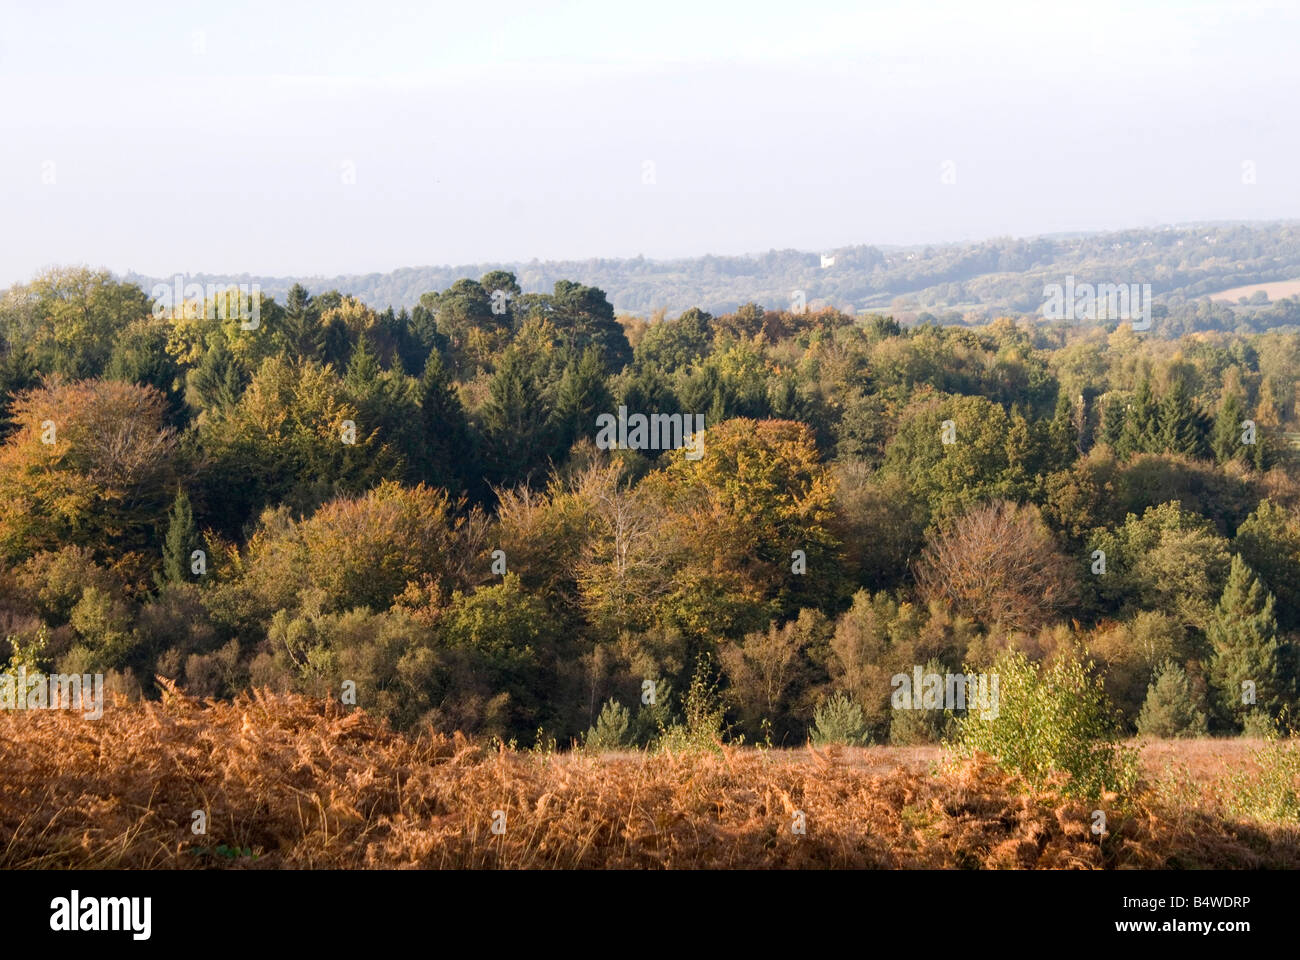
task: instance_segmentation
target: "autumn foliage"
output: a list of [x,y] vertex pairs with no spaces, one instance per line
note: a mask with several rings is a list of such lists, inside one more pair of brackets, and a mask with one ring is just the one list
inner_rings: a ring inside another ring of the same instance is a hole
[[[1091,832],[1091,806],[1018,793],[997,769],[980,760],[938,776],[892,752],[810,748],[796,755],[725,747],[713,752],[596,755],[519,752],[426,731],[401,736],[362,712],[297,696],[253,692],[225,702],[200,702],[169,689],[160,702],[110,704],[98,723],[62,711],[0,712],[0,867],[467,868],[957,868],[1294,867],[1300,864],[1300,836],[1291,831],[1166,806],[1150,794],[1111,813],[1104,843]],[[206,834],[193,834],[194,810],[206,813]],[[504,814],[505,833],[491,832],[496,811]],[[792,829],[801,812],[807,828],[802,834]]]

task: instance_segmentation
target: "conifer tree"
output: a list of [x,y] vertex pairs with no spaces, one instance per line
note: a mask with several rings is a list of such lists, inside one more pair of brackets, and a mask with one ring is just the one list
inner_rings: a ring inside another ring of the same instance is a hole
[[183,488],[178,491],[169,516],[169,524],[162,551],[163,560],[161,573],[155,575],[156,586],[162,587],[171,584],[190,582],[192,578],[190,565],[192,552],[199,540],[198,530],[194,522],[190,501]]
[[462,492],[466,486],[466,478],[474,474],[474,455],[467,418],[459,396],[439,353],[435,350],[429,354],[420,382],[420,402],[423,456],[421,465],[424,482],[447,489],[454,494]]
[[558,448],[562,452],[568,449],[574,441],[585,434],[594,434],[597,414],[611,410],[612,402],[606,383],[606,374],[599,350],[589,346],[579,357],[570,360],[566,366],[557,387],[553,419]]
[[1182,377],[1175,379],[1169,390],[1161,400],[1158,411],[1158,446],[1166,452],[1191,456],[1200,456],[1203,451],[1202,432],[1199,412],[1196,408],[1190,390]]
[[1126,417],[1126,400],[1120,395],[1112,392],[1107,394],[1102,406],[1102,414],[1100,432],[1100,440],[1110,447],[1121,459],[1127,452],[1122,449],[1122,440]]
[[1199,708],[1187,674],[1180,665],[1172,661],[1165,661],[1148,688],[1147,695],[1137,720],[1137,733],[1147,736],[1166,738],[1204,736],[1207,732],[1206,714]]
[[1234,555],[1227,582],[1214,616],[1208,624],[1207,635],[1212,651],[1211,675],[1222,717],[1238,727],[1248,712],[1255,706],[1274,716],[1281,702],[1283,680],[1273,596],[1239,555]]
[[544,384],[525,355],[514,346],[504,352],[489,383],[488,399],[483,409],[483,426],[486,443],[486,468],[492,483],[517,483],[545,465],[553,447],[552,422],[550,418],[551,405],[544,392]]
[[1220,405],[1213,429],[1212,440],[1213,453],[1217,462],[1222,464],[1234,459],[1248,460],[1250,456],[1249,446],[1242,443],[1243,422],[1246,418],[1244,404],[1240,394],[1234,392],[1226,394]]
[[288,292],[282,325],[282,333],[292,361],[299,362],[321,359],[325,345],[325,333],[307,290],[299,284],[294,284]]
[[1144,378],[1133,398],[1127,411],[1117,453],[1124,458],[1136,453],[1152,452],[1156,448],[1158,441],[1158,408],[1150,378]]
[[1061,390],[1058,395],[1056,407],[1053,418],[1048,427],[1050,471],[1064,469],[1072,463],[1078,454],[1078,434],[1074,424],[1074,406],[1065,391]]
[[206,352],[197,367],[188,373],[189,402],[211,414],[220,412],[238,403],[246,385],[246,381],[224,338],[220,338],[215,345]]

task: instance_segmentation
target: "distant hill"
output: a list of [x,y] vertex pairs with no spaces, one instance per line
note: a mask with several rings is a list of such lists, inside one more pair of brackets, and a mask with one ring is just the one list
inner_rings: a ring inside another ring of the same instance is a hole
[[[1009,314],[1035,314],[1043,302],[1043,286],[1073,275],[1079,283],[1151,283],[1154,301],[1174,310],[1187,301],[1247,285],[1300,279],[1300,221],[1257,223],[1206,223],[1100,233],[1045,236],[1025,239],[997,238],[976,243],[904,247],[851,246],[813,252],[786,250],[739,256],[704,256],[670,260],[628,259],[510,262],[404,268],[385,273],[328,277],[285,277],[210,275],[188,277],[199,282],[259,282],[264,293],[282,302],[289,287],[297,281],[314,293],[332,289],[354,295],[376,309],[412,307],[425,292],[445,289],[462,276],[476,278],[493,269],[513,270],[525,292],[549,292],[556,280],[567,279],[602,288],[618,311],[646,315],[662,308],[672,315],[695,305],[720,314],[751,300],[773,309],[788,307],[794,291],[802,291],[809,306],[825,304],[857,310],[882,309],[911,316],[927,313],[948,321]],[[153,284],[170,280],[131,274],[124,277],[149,291]]]

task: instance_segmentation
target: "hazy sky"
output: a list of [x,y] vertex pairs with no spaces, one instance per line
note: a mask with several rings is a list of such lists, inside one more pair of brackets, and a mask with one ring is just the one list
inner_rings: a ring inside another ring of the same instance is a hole
[[28,278],[44,265],[79,263],[157,275],[199,271],[323,275],[492,260],[719,254],[853,244],[941,241],[1202,220],[1300,217],[1300,13],[1295,2],[1110,2],[733,2],[405,3],[349,0],[102,3],[0,0],[0,286]]

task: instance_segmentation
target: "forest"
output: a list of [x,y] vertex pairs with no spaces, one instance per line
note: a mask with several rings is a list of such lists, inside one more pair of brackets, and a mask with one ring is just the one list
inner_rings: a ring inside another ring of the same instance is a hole
[[[688,308],[675,317],[618,315],[602,288],[556,279],[551,293],[525,293],[515,273],[499,270],[422,293],[414,307],[376,309],[342,292],[291,287],[281,300],[262,298],[255,330],[196,302],[156,311],[145,288],[96,269],[53,268],[0,294],[0,665],[106,676],[112,690],[153,700],[167,685],[207,699],[261,687],[354,704],[401,731],[423,726],[516,744],[615,749],[705,737],[781,747],[815,742],[929,744],[948,735],[953,711],[890,710],[894,674],[979,672],[1014,657],[1097,676],[1124,732],[1166,737],[1253,734],[1289,724],[1300,676],[1300,477],[1296,472],[1300,334],[1288,328],[1137,333],[1127,323],[1047,324],[1004,317],[973,326],[898,321],[887,314],[744,304],[725,313]],[[704,418],[703,451],[601,448],[596,423],[618,411]]]
[[[1041,317],[1045,286],[1074,275],[1081,281],[1151,284],[1158,332],[1171,336],[1207,330],[1264,330],[1283,325],[1300,326],[1300,297],[1281,297],[1276,303],[1230,304],[1210,300],[1210,295],[1245,284],[1300,278],[1299,223],[1281,222],[1212,223],[1023,238],[1002,237],[975,242],[908,246],[850,246],[819,251],[775,250],[743,256],[703,256],[663,260],[606,258],[405,268],[386,273],[302,280],[305,286],[348,293],[374,308],[413,308],[433,291],[445,289],[461,278],[501,271],[513,272],[524,290],[543,291],[564,279],[604,289],[617,311],[650,317],[660,310],[673,317],[695,306],[716,314],[731,313],[750,300],[785,309],[799,290],[812,309],[884,310],[901,321],[983,324],[1000,317]],[[201,275],[198,281],[259,282],[264,293],[283,300],[295,280],[275,277]],[[125,277],[148,291],[159,279],[130,274]]]

